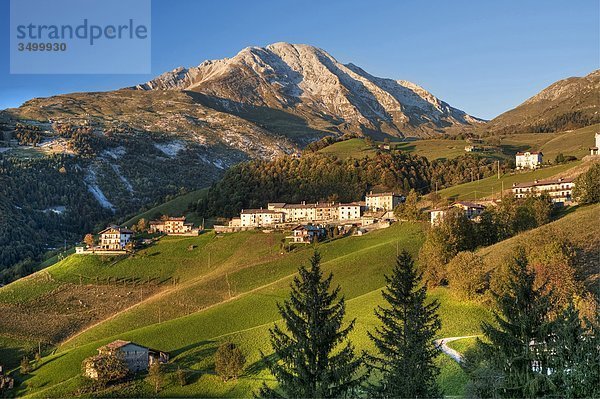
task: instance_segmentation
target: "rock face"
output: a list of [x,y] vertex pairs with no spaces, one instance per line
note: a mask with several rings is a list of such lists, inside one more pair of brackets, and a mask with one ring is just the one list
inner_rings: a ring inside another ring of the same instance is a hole
[[245,48],[232,58],[204,62],[194,68],[177,68],[135,88],[142,90],[185,90],[203,94],[205,100],[217,104],[232,112],[246,112],[267,109],[278,110],[299,117],[314,129],[342,132],[349,131],[396,136],[430,136],[449,127],[477,124],[482,121],[445,103],[421,87],[411,82],[374,77],[353,64],[343,65],[326,52],[313,46],[284,43],[275,43],[264,48],[258,47]]
[[600,122],[600,70],[597,70],[583,77],[572,77],[558,81],[554,83],[513,109],[502,114],[486,124],[485,129],[492,132],[511,133],[554,131],[561,131],[586,126]]

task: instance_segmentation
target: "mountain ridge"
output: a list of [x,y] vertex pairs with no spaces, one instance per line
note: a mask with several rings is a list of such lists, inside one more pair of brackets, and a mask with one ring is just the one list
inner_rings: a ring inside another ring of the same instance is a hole
[[338,128],[363,133],[381,133],[396,137],[413,136],[428,136],[452,126],[479,124],[481,120],[451,106],[412,82],[375,77],[354,64],[342,64],[324,50],[309,45],[280,42],[263,47],[246,47],[233,57],[206,61],[195,67],[187,68],[179,67],[145,83],[132,87],[139,90],[185,90],[198,92],[222,100],[249,106],[268,107],[283,110],[306,118],[309,124],[319,125],[316,120],[331,124],[333,129]]
[[492,133],[556,132],[587,126],[600,122],[600,68],[584,76],[574,76],[556,81],[515,107],[495,117],[481,128]]

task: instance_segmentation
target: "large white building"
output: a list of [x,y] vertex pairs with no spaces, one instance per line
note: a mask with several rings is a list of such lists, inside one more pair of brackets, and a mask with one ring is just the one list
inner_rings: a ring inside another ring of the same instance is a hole
[[404,198],[402,195],[391,192],[383,193],[376,193],[370,192],[365,198],[366,208],[370,211],[393,211],[399,204],[403,202]]
[[133,231],[122,227],[113,225],[105,229],[100,232],[100,241],[99,245],[97,249],[104,250],[124,250],[126,246],[130,241],[133,235]]
[[273,211],[275,210],[264,209],[250,209],[242,210],[240,216],[240,227],[271,227],[277,224],[280,224],[284,222],[284,216],[283,212]]
[[517,152],[515,157],[516,165],[516,169],[536,169],[540,167],[542,163],[543,156],[543,152]]
[[532,182],[518,183],[513,184],[512,190],[516,198],[524,198],[528,196],[539,196],[543,194],[548,194],[554,203],[570,203],[572,200],[572,192],[574,185],[574,178],[557,178],[559,179],[540,180],[536,180]]

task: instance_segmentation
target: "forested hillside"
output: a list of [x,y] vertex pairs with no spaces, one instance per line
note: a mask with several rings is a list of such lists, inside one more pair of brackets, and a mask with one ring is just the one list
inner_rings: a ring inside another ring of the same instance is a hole
[[234,166],[226,172],[222,180],[210,188],[207,197],[192,205],[190,210],[195,211],[207,217],[218,216],[232,217],[242,209],[264,207],[269,202],[332,201],[360,201],[368,190],[390,190],[405,194],[412,188],[423,194],[435,189],[436,185],[439,189],[492,175],[497,171],[495,161],[470,155],[466,155],[450,160],[436,160],[430,162],[427,158],[400,151],[392,152],[378,152],[374,157],[339,159],[334,155],[319,153],[308,153],[299,158],[289,156],[270,161],[251,161]]

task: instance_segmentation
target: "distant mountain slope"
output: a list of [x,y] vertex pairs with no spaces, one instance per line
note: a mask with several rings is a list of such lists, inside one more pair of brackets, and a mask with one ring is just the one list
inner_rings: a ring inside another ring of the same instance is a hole
[[487,132],[504,133],[545,132],[562,131],[586,126],[600,122],[600,70],[596,70],[584,77],[573,77],[557,81],[515,108],[500,115],[489,122],[483,127]]
[[230,112],[243,112],[256,107],[281,110],[301,118],[313,127],[330,130],[349,131],[397,136],[424,136],[444,131],[448,127],[477,124],[480,120],[450,106],[419,86],[407,81],[377,78],[352,64],[343,65],[325,51],[308,45],[283,43],[276,43],[265,47],[247,47],[231,58],[207,61],[192,69],[178,68],[137,87],[142,90],[186,90],[201,93]]
[[[144,92],[132,90],[119,90],[105,93],[77,93],[30,100],[18,108],[1,111],[0,142],[0,282],[27,274],[44,251],[79,241],[84,234],[184,192],[210,186],[231,165],[250,159],[269,159],[297,151],[297,147],[288,139],[232,114],[224,113],[198,103],[188,94],[181,92]],[[13,146],[4,148],[3,132],[22,140],[34,140],[36,146]]]

